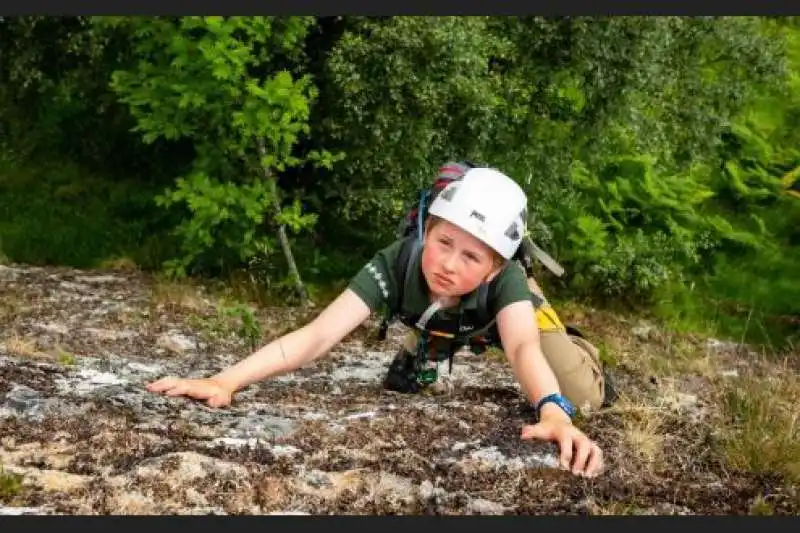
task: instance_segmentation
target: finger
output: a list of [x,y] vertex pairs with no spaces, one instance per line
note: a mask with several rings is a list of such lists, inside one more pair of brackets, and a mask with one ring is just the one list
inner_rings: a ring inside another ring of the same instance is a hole
[[593,444],[591,453],[586,469],[588,477],[595,477],[601,473],[604,465],[603,458],[603,452],[597,444]]
[[176,383],[172,388],[164,392],[168,396],[178,396],[190,394],[192,392],[192,388],[191,384],[185,381],[181,381]]
[[537,438],[538,430],[538,424],[533,425],[524,425],[521,431],[521,439],[526,439],[524,440],[530,439]]
[[589,456],[593,449],[593,443],[587,438],[582,436],[575,440],[574,444],[576,451],[572,465],[572,473],[576,475],[581,475],[585,474],[587,463]]
[[210,407],[215,408],[224,407],[230,403],[227,394],[222,393],[218,393],[208,399],[207,403]]
[[571,435],[565,431],[558,440],[560,449],[560,461],[563,469],[569,470],[573,454],[573,440]]
[[548,426],[541,423],[535,423],[537,424],[523,426],[521,433],[521,438],[527,440],[531,439],[552,440],[552,429]]
[[177,378],[170,376],[171,377],[166,377],[150,383],[146,385],[147,389],[152,392],[161,392],[174,386],[178,380]]
[[206,404],[210,407],[212,408],[216,408],[220,407],[220,401],[217,396],[211,396],[206,400]]

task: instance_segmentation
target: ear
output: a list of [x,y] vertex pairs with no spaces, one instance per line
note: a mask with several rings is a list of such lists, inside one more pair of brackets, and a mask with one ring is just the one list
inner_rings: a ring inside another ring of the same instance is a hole
[[484,282],[489,283],[493,281],[505,268],[508,264],[508,261],[503,261],[502,263],[496,264],[485,278]]

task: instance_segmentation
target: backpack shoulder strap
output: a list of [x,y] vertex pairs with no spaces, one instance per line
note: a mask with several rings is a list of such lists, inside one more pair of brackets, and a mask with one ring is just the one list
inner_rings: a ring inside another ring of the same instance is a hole
[[488,325],[493,320],[494,316],[493,312],[494,308],[493,302],[494,296],[494,280],[489,283],[482,283],[477,290],[477,317],[481,324]]
[[403,297],[410,273],[410,265],[413,261],[416,254],[420,247],[420,242],[416,235],[411,235],[403,239],[397,259],[393,266],[397,289],[392,296],[392,300],[387,304],[387,308],[379,330],[378,336],[379,340],[385,340],[389,324],[392,320],[402,309]]
[[405,238],[394,266],[397,285],[397,290],[392,303],[392,310],[394,314],[401,310],[404,292],[407,285],[411,269],[410,266],[420,248],[420,239],[415,235]]

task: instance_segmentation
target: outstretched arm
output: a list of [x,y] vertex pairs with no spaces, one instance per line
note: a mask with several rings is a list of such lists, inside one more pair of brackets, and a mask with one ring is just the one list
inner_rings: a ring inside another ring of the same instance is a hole
[[[542,351],[533,307],[530,301],[519,301],[506,306],[497,314],[497,325],[504,351],[511,364],[518,381],[528,399],[535,404],[547,395],[560,392],[559,384]],[[546,403],[541,409],[539,423],[532,425],[528,425],[522,428],[522,438],[536,438],[558,442],[560,449],[562,466],[571,469],[574,474],[593,476],[599,473],[602,468],[602,453],[599,447],[577,428],[571,424],[571,419],[561,408],[552,403]]]
[[255,382],[298,369],[328,353],[331,348],[339,342],[369,316],[370,310],[355,293],[347,289],[310,323],[271,342],[240,362],[214,376],[215,380],[235,391]]
[[173,377],[164,378],[147,385],[150,392],[163,392],[170,396],[187,396],[208,401],[209,405],[216,407],[230,404],[233,393],[255,382],[295,370],[328,353],[330,349],[369,317],[371,310],[353,290],[347,289],[341,294],[311,322],[267,344],[243,360],[207,379],[185,379]]

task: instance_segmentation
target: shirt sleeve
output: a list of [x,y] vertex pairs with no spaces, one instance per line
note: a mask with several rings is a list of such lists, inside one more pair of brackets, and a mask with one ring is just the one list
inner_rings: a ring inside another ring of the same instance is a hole
[[527,280],[522,269],[512,263],[505,268],[496,281],[495,287],[494,308],[496,314],[508,305],[520,301],[533,301],[532,294],[527,284]]
[[388,304],[397,293],[398,288],[396,279],[394,266],[399,254],[403,240],[399,240],[379,251],[351,280],[347,287],[357,294],[374,313],[383,303]]

